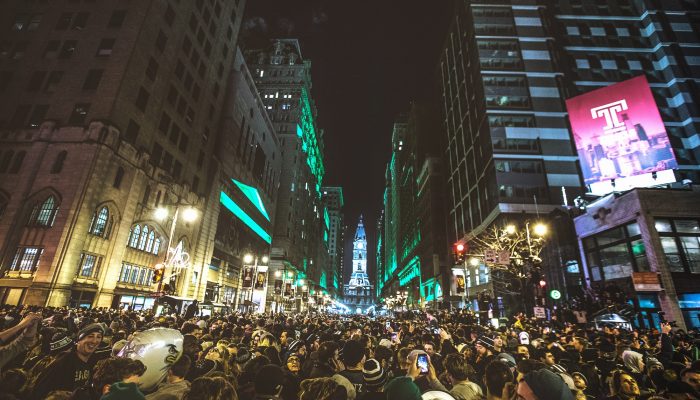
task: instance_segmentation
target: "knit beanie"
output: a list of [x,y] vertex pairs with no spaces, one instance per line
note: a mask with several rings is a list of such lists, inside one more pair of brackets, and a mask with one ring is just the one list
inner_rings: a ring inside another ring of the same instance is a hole
[[413,381],[410,377],[403,376],[392,379],[386,386],[384,391],[386,395],[387,400],[422,400],[421,392],[417,385]]
[[93,333],[99,333],[103,336],[104,336],[105,330],[103,325],[99,323],[93,323],[86,326],[79,331],[76,341],[80,341],[81,340],[85,337]]
[[109,389],[109,392],[101,397],[101,400],[145,400],[144,394],[140,391],[135,383],[130,383],[118,382],[111,385]]
[[235,362],[239,364],[244,364],[249,360],[251,359],[251,355],[250,351],[246,348],[244,347],[240,347],[237,352]]
[[493,339],[485,335],[482,335],[477,339],[476,344],[484,347],[491,351],[495,350],[494,349],[494,343]]
[[50,350],[52,354],[60,353],[70,348],[73,343],[72,339],[68,333],[64,331],[61,331],[54,333],[51,339],[50,344]]
[[525,375],[524,380],[536,396],[540,399],[565,400],[573,400],[574,396],[569,388],[562,378],[553,372],[547,369],[541,369],[539,370],[531,371]]
[[381,365],[377,360],[373,359],[369,359],[364,363],[362,372],[365,384],[367,387],[374,388],[380,387],[385,385],[387,380],[387,376],[384,370]]

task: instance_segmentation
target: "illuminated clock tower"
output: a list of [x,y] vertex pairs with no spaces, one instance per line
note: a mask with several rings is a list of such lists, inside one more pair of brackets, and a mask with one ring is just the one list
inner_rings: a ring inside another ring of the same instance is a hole
[[362,217],[361,215],[354,238],[353,243],[353,249],[352,270],[349,282],[344,288],[344,301],[352,313],[365,313],[374,304],[373,293],[373,289],[367,273],[367,241]]

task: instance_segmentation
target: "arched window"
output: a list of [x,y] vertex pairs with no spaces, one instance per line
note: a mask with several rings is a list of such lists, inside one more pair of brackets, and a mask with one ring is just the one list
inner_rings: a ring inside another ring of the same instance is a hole
[[161,244],[161,240],[160,238],[156,238],[154,244],[153,250],[153,254],[158,255]]
[[3,156],[0,160],[0,173],[4,173],[7,172],[9,166],[12,159],[14,155],[14,151],[10,150],[6,152],[5,152]]
[[104,205],[93,217],[93,223],[91,227],[91,233],[98,236],[103,236],[105,235],[108,222],[109,218],[109,213],[108,208]]
[[145,248],[146,242],[148,237],[149,229],[147,225],[144,225],[142,229],[142,233],[139,241],[138,248],[140,250],[144,250]]
[[47,226],[51,226],[53,225],[58,208],[57,203],[55,197],[51,195],[39,206],[34,210],[36,211],[32,214],[36,217],[34,221],[36,225]]
[[9,173],[18,173],[21,168],[24,159],[26,155],[26,151],[19,151],[15,156],[13,160],[12,165],[10,168]]
[[147,252],[152,252],[153,246],[155,239],[155,232],[153,231],[151,231],[148,237],[148,238],[145,250]]
[[137,248],[141,231],[141,227],[137,224],[136,226],[132,228],[131,236],[130,237],[129,246],[133,248]]
[[59,152],[52,166],[51,171],[52,174],[57,174],[61,172],[63,168],[64,162],[67,156],[67,151],[62,151],[60,152]]

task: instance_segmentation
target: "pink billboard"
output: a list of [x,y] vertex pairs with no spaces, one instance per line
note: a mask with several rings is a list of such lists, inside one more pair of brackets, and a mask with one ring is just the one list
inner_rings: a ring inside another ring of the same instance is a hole
[[667,133],[645,76],[641,75],[637,77],[566,100],[567,107],[580,162],[586,185],[648,173],[677,168],[677,163]]

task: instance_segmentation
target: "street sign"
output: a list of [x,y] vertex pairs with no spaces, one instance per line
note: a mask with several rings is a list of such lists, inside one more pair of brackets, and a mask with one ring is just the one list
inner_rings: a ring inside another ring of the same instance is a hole
[[498,255],[496,250],[492,249],[486,249],[484,252],[484,259],[485,263],[489,264],[493,264],[498,263]]
[[554,289],[550,291],[550,297],[555,300],[557,300],[561,298],[561,292],[555,289]]
[[510,264],[510,257],[511,255],[509,250],[503,250],[498,253],[498,264],[506,266]]
[[658,273],[654,272],[632,272],[632,279],[635,291],[649,291],[656,292],[662,290],[661,285],[659,279]]
[[534,316],[539,319],[546,319],[546,312],[544,307],[535,307],[533,308],[534,314]]

